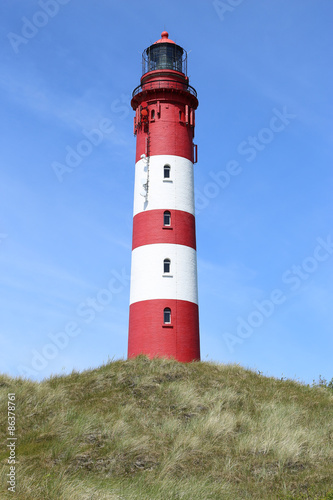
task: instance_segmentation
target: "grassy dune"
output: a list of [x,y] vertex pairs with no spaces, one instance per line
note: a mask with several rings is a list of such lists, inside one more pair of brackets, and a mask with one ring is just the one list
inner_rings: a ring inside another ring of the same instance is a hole
[[97,369],[48,379],[40,383],[0,376],[1,440],[6,445],[7,431],[7,393],[15,393],[17,436],[16,493],[7,492],[8,452],[6,446],[1,446],[1,499],[16,498],[24,500],[69,499],[149,500],[268,499],[294,500],[309,499],[333,499],[333,391],[326,388],[310,387],[293,381],[268,378],[235,365],[221,365],[203,362],[184,365],[174,361],[139,357],[133,360],[112,362]]

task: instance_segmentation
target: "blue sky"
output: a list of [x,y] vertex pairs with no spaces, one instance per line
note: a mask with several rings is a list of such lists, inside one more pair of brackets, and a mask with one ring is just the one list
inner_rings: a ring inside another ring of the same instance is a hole
[[0,284],[1,290],[0,371],[14,376],[22,374],[38,380],[53,374],[96,367],[110,359],[126,358],[127,340],[135,147],[130,96],[141,76],[141,52],[160,37],[161,30],[168,29],[171,38],[188,51],[188,75],[199,96],[195,141],[198,145],[199,160],[195,167],[200,324],[202,360],[237,363],[273,376],[294,378],[309,383],[320,375],[332,379],[333,230],[332,225],[332,4],[327,0],[257,0],[128,2],[73,0],[3,0],[1,17],[0,74],[1,129],[0,210]]

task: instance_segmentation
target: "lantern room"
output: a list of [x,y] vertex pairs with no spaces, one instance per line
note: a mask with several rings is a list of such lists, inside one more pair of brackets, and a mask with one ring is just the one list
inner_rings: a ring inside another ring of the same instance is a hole
[[142,75],[155,70],[170,70],[177,71],[186,75],[187,75],[187,54],[185,50],[174,42],[168,38],[168,32],[164,31],[161,36],[163,37],[145,50],[142,55]]

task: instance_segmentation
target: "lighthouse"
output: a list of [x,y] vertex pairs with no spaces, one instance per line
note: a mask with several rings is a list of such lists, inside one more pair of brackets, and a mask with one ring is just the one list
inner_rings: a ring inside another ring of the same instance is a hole
[[145,49],[142,55],[142,75],[140,84],[133,92],[131,104],[134,111],[134,133],[136,137],[136,152],[130,297],[128,351],[129,358],[144,354],[150,357],[171,357],[182,362],[189,362],[200,359],[198,296],[193,167],[197,160],[197,146],[193,143],[195,123],[195,111],[198,105],[197,94],[194,88],[190,86],[187,74],[187,52],[170,39],[167,31],[162,31],[161,39]]

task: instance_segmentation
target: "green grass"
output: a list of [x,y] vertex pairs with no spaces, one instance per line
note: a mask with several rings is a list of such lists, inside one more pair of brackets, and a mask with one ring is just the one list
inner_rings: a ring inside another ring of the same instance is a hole
[[292,381],[265,377],[236,365],[224,365],[201,362],[183,364],[170,360],[158,359],[150,360],[142,356],[132,360],[111,362],[97,369],[69,375],[52,377],[40,383],[0,376],[1,437],[4,444],[7,437],[7,393],[16,393],[17,457],[16,471],[17,485],[16,494],[6,491],[8,448],[1,446],[1,499],[14,497],[22,500],[73,499],[148,500],[269,499],[292,500],[333,499],[333,391],[328,387],[312,387]]

